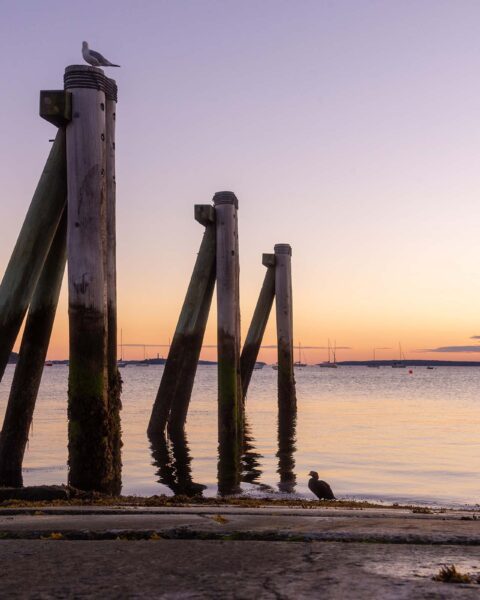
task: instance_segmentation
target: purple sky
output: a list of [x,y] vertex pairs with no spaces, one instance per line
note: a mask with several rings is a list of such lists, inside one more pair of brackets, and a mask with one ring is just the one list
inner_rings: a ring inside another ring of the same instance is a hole
[[[263,276],[260,253],[270,251],[277,241],[293,244],[296,337],[305,345],[326,345],[327,337],[353,349],[338,358],[365,358],[374,346],[397,347],[400,339],[405,350],[472,344],[468,340],[478,329],[480,237],[478,233],[480,176],[480,2],[471,0],[325,1],[116,1],[71,3],[0,0],[3,93],[0,97],[1,200],[0,275],[4,269],[47,154],[54,128],[38,117],[38,90],[61,88],[64,66],[81,61],[82,39],[123,67],[109,72],[119,84],[117,149],[119,285],[120,319],[127,342],[164,343],[171,337],[201,235],[201,227],[193,221],[193,204],[209,202],[215,190],[231,189],[239,196],[243,327],[247,327]],[[66,355],[65,300],[64,296],[51,355]],[[273,326],[268,327],[266,343],[274,342]],[[214,328],[210,326],[206,343],[215,342]],[[326,358],[312,351],[310,360]]]

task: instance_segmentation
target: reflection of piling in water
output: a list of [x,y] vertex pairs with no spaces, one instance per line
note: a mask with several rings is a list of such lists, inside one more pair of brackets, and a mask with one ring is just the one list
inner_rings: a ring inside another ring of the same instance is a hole
[[119,493],[119,453],[112,454],[112,431],[119,426],[118,407],[110,407],[108,391],[108,340],[106,258],[107,237],[106,166],[106,140],[105,93],[107,81],[102,70],[94,67],[73,65],[65,70],[65,87],[72,93],[73,118],[67,126],[68,233],[67,247],[68,253],[69,311],[70,339],[69,377],[69,483],[76,488],[112,493]]
[[251,378],[258,355],[272,306],[275,295],[275,256],[272,254],[263,254],[262,263],[267,269],[264,280],[257,303],[242,351],[241,358],[241,370],[243,399],[245,399]]
[[159,478],[159,482],[169,487],[175,495],[183,495],[190,496],[201,495],[206,486],[199,484],[193,482],[191,472],[191,458],[185,434],[183,431],[176,431],[167,438],[164,432],[157,433],[149,435],[153,460],[155,465],[158,469],[157,474]]
[[256,484],[262,473],[260,466],[260,459],[264,457],[256,451],[254,443],[255,441],[251,432],[251,429],[247,420],[244,416],[243,440],[244,440],[243,446],[242,463],[242,470],[241,481],[252,484]]
[[0,437],[0,486],[22,487],[23,483],[22,472],[22,465],[45,361],[56,311],[66,260],[66,240],[67,218],[66,211],[64,211],[39,279],[30,305],[19,354]]
[[0,286],[0,382],[3,375],[22,323],[33,295],[36,285],[60,221],[67,197],[65,134],[64,128],[60,128],[57,134],[41,176],[11,257]]
[[185,424],[190,400],[215,284],[215,249],[216,245],[215,212],[211,205],[195,205],[195,219],[205,226],[205,231],[169,352],[164,371],[150,419],[148,430],[151,435],[163,432],[168,421],[170,430],[182,430]]
[[241,388],[240,363],[240,335],[238,222],[237,218],[238,200],[232,192],[220,192],[215,194],[214,201],[216,216],[216,245],[217,311],[218,327],[217,331],[218,347],[218,418],[219,440],[219,463],[218,468],[219,490],[222,495],[238,491],[240,472],[240,450],[242,443],[242,426],[243,406]]
[[280,491],[290,493],[295,492],[296,476],[294,472],[295,464],[294,453],[296,450],[296,408],[291,409],[282,407],[279,409],[278,422],[278,451],[276,456],[278,457],[278,472],[280,476],[280,481],[278,485]]
[[293,338],[292,286],[291,271],[291,260],[292,250],[290,244],[276,244],[274,248],[275,254],[275,286],[278,356],[278,390],[279,412],[283,408],[293,409],[296,405],[296,397],[294,373]]

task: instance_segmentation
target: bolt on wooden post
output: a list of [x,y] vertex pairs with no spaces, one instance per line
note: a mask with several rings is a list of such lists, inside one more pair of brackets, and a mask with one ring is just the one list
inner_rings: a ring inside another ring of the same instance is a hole
[[212,205],[195,205],[195,219],[206,228],[204,234],[178,321],[149,423],[148,432],[150,436],[162,435],[168,422],[169,432],[184,430],[191,395],[209,313],[215,285],[216,259],[216,242],[215,211]]
[[1,381],[13,347],[34,292],[38,280],[65,206],[67,193],[66,172],[65,130],[59,129],[34,195],[0,286],[0,381]]
[[292,250],[290,244],[276,244],[274,248],[275,256],[275,287],[276,309],[278,354],[278,395],[279,407],[292,409],[296,408],[296,397],[294,373],[293,336],[292,284],[291,271],[291,260]]
[[242,431],[243,405],[241,390],[240,363],[240,323],[239,290],[238,223],[237,217],[238,201],[233,192],[217,192],[213,199],[216,216],[216,250],[217,304],[218,386],[219,465],[218,469],[219,489],[220,493],[230,493],[236,490],[239,484],[239,459],[243,436]]
[[241,368],[242,388],[243,398],[245,399],[251,378],[260,348],[275,296],[275,254],[263,254],[262,260],[262,264],[267,267],[264,280],[252,319],[242,351],[241,358]]
[[116,82],[112,79],[106,78],[105,94],[106,98],[105,109],[106,135],[106,231],[104,253],[106,279],[107,343],[108,395],[109,431],[110,450],[112,458],[113,480],[113,486],[119,494],[121,487],[121,424],[120,419],[122,383],[117,363],[117,282],[116,259],[116,181],[115,158],[115,133],[117,96],[118,92]]
[[105,256],[106,216],[106,163],[105,76],[102,70],[94,67],[73,65],[65,69],[65,88],[72,93],[72,119],[67,128],[68,230],[67,246],[68,254],[69,314],[70,345],[68,416],[69,420],[69,484],[80,489],[116,493],[116,475],[112,461],[108,398],[107,332]]

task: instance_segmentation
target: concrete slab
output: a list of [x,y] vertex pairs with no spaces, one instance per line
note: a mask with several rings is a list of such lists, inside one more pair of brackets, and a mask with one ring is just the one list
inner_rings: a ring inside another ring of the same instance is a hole
[[474,600],[479,597],[479,586],[437,583],[431,579],[443,563],[454,563],[466,570],[478,569],[480,562],[480,547],[369,544],[324,542],[179,541],[44,541],[10,540],[0,542],[0,576],[1,596],[5,598],[57,599],[78,598],[127,599],[150,598],[173,599],[294,599],[321,598],[349,600],[417,600],[453,598]]
[[0,518],[0,598],[150,598],[295,599],[323,597],[331,599],[408,599],[480,598],[480,584],[448,584],[431,580],[443,565],[455,564],[457,569],[476,577],[480,572],[480,522],[473,513],[452,511],[422,515],[408,510],[363,510],[327,509],[311,510],[282,508],[250,509],[220,506],[203,507],[159,507],[152,509],[93,507],[59,507],[1,510]]
[[404,511],[377,512],[373,510],[363,511],[310,511],[294,510],[279,512],[256,509],[235,509],[220,507],[213,507],[207,510],[178,509],[174,510],[162,509],[155,511],[110,511],[102,509],[98,511],[77,509],[73,513],[45,510],[4,513],[0,515],[0,538],[40,537],[50,532],[62,533],[66,538],[75,539],[83,537],[98,538],[113,537],[124,532],[143,532],[147,538],[149,532],[157,532],[160,536],[168,538],[224,538],[228,536],[246,539],[292,539],[343,541],[371,541],[395,543],[420,543],[480,545],[480,521],[471,514],[456,513],[420,514]]

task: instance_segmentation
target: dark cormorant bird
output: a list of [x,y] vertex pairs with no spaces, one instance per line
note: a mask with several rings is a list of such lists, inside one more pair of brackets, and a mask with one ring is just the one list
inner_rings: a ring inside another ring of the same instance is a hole
[[318,473],[314,471],[310,471],[309,475],[311,478],[308,483],[308,486],[311,492],[312,492],[321,500],[334,500],[336,499],[331,488],[329,484],[322,480],[319,480],[319,477]]

